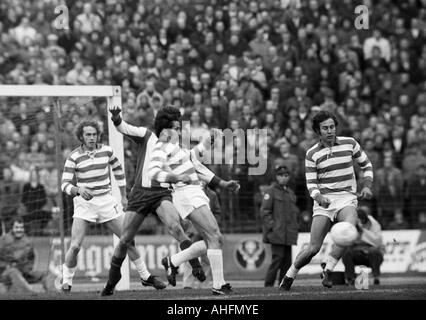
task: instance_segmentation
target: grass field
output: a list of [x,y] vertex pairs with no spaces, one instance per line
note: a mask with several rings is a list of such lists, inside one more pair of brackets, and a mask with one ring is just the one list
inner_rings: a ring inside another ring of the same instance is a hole
[[369,290],[357,290],[354,286],[337,285],[330,289],[323,288],[319,279],[296,279],[290,292],[283,292],[275,288],[262,288],[262,281],[231,281],[234,291],[232,295],[216,297],[212,295],[209,289],[182,289],[179,282],[176,287],[168,287],[164,290],[158,291],[151,288],[144,288],[138,283],[131,283],[131,290],[121,291],[116,291],[114,295],[109,297],[101,297],[99,293],[104,283],[80,284],[74,286],[72,294],[68,295],[57,293],[49,293],[23,294],[11,293],[0,295],[0,299],[5,300],[174,300],[178,301],[187,300],[200,300],[204,301],[225,300],[426,300],[426,277],[388,277],[383,279],[379,286],[370,285]]

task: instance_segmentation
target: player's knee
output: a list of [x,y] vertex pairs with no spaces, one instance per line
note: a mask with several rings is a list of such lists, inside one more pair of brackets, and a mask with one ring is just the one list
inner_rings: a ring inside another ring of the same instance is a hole
[[216,248],[221,248],[223,243],[223,237],[219,230],[217,229],[213,230],[212,229],[209,233],[208,231],[208,240],[206,241],[210,242],[211,246],[215,247]]
[[121,237],[118,245],[122,248],[126,248],[127,249],[132,246],[132,243],[134,246],[134,240],[132,239],[128,239],[124,237],[122,237],[122,239]]
[[74,254],[78,254],[79,250],[80,252],[81,247],[81,243],[71,243],[70,248],[69,250]]
[[219,247],[222,247],[223,245],[223,240],[224,242],[223,237],[223,236],[219,231],[216,236],[218,243]]
[[185,237],[185,234],[182,227],[179,222],[173,221],[173,222],[169,224],[169,230],[172,235],[177,239],[182,239],[180,238]]

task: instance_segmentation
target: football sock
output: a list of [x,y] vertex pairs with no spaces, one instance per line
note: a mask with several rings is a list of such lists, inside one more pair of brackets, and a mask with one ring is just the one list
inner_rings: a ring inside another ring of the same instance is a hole
[[[182,251],[188,248],[193,244],[191,240],[185,240],[180,243],[180,248]],[[192,268],[201,268],[201,265],[198,259],[199,258],[194,258],[190,260],[189,261],[189,262]]]
[[223,261],[222,250],[220,249],[208,249],[207,252],[207,256],[209,260],[211,267],[213,284],[213,288],[219,289],[226,283],[224,279],[223,268]]
[[296,276],[299,270],[300,269],[295,268],[294,264],[292,264],[288,270],[286,274],[287,277],[292,278],[294,279]]
[[338,262],[338,260],[333,257],[330,254],[327,259],[325,269],[331,271],[333,271],[335,267]]
[[[206,245],[204,241],[201,240],[194,243],[189,247],[171,256],[170,259],[172,263],[174,266],[178,266],[186,261],[197,260],[199,267],[201,267],[198,257],[206,253],[207,249]],[[191,267],[195,268],[193,267],[191,263]]]
[[68,268],[64,263],[63,266],[63,279],[62,283],[66,283],[72,286],[73,276],[74,276],[76,267],[70,268]]
[[107,285],[111,286],[115,286],[121,278],[121,270],[120,272],[121,266],[125,258],[118,258],[114,256],[113,255],[111,262],[111,264],[108,277]]
[[133,261],[132,261],[136,268],[140,276],[143,280],[147,280],[151,274],[150,274],[145,263],[140,256],[139,258]]

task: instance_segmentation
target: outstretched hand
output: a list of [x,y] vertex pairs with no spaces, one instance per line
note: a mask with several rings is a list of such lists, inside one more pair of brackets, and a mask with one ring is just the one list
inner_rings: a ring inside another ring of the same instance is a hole
[[237,180],[230,180],[225,182],[225,188],[231,191],[237,192],[239,191],[241,186],[240,185]]

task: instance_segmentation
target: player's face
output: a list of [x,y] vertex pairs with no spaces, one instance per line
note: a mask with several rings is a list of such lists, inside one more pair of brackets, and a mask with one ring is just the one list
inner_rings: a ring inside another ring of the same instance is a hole
[[328,144],[330,144],[334,142],[336,134],[336,128],[335,123],[333,119],[330,118],[320,123],[320,134],[322,141]]
[[95,148],[96,146],[97,141],[98,137],[97,130],[94,128],[90,126],[87,126],[83,128],[83,142],[86,147],[91,150]]

